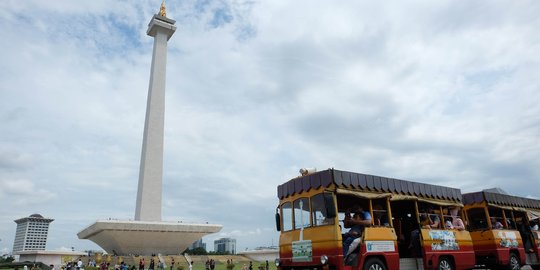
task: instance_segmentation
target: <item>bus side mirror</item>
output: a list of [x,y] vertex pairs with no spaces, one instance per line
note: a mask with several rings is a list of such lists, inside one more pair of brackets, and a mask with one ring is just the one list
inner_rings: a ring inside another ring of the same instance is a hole
[[323,193],[323,195],[325,203],[326,212],[327,216],[325,217],[330,218],[335,218],[337,215],[336,211],[336,207],[334,206],[334,202],[332,193]]
[[275,214],[276,227],[277,231],[281,231],[281,223],[280,214],[278,213]]

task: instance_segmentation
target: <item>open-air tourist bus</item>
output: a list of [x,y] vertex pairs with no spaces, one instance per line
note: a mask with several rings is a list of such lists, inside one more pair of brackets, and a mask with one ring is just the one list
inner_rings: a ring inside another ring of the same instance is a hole
[[[279,248],[279,258],[275,260],[279,270],[312,269],[338,270],[342,269],[353,270],[361,269],[369,270],[436,269],[448,270],[473,268],[475,264],[472,240],[467,230],[451,228],[454,221],[463,224],[460,217],[462,202],[462,196],[459,189],[350,172],[330,169],[303,175],[278,186],[279,205],[276,210],[276,227],[280,231]],[[357,224],[364,224],[358,233],[352,230],[358,228]],[[347,227],[354,228],[347,232]]]
[[530,199],[486,191],[463,194],[464,210],[472,240],[478,264],[483,264],[487,266],[502,267],[509,269],[519,270],[521,265],[528,264],[535,270],[540,269],[540,232],[538,232],[538,218],[540,214],[540,200]]

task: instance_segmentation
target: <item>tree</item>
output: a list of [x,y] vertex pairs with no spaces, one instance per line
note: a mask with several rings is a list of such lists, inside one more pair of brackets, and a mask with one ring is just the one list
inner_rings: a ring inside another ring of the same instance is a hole
[[9,255],[4,255],[0,257],[0,263],[10,263],[14,261],[15,260],[13,256]]
[[185,252],[189,254],[196,255],[208,255],[208,253],[205,249],[201,247],[198,247],[194,249],[187,249]]

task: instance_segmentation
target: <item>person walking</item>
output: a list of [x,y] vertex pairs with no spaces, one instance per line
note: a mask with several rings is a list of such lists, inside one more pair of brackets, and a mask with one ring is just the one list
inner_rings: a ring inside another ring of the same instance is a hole
[[145,259],[143,258],[141,258],[139,262],[139,270],[144,270],[145,263]]

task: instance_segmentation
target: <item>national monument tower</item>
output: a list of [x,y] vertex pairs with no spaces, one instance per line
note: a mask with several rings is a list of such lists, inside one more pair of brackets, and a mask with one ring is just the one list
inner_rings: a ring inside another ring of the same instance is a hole
[[159,13],[154,15],[148,26],[147,35],[154,37],[154,41],[148,95],[140,168],[135,216],[135,221],[105,220],[99,220],[77,234],[80,239],[88,239],[99,245],[110,254],[126,255],[130,254],[147,255],[159,253],[167,255],[181,253],[191,244],[205,235],[220,231],[223,226],[212,224],[196,224],[161,221],[162,194],[164,119],[166,72],[167,43],[176,30],[175,21],[166,17],[166,5],[162,2]]

